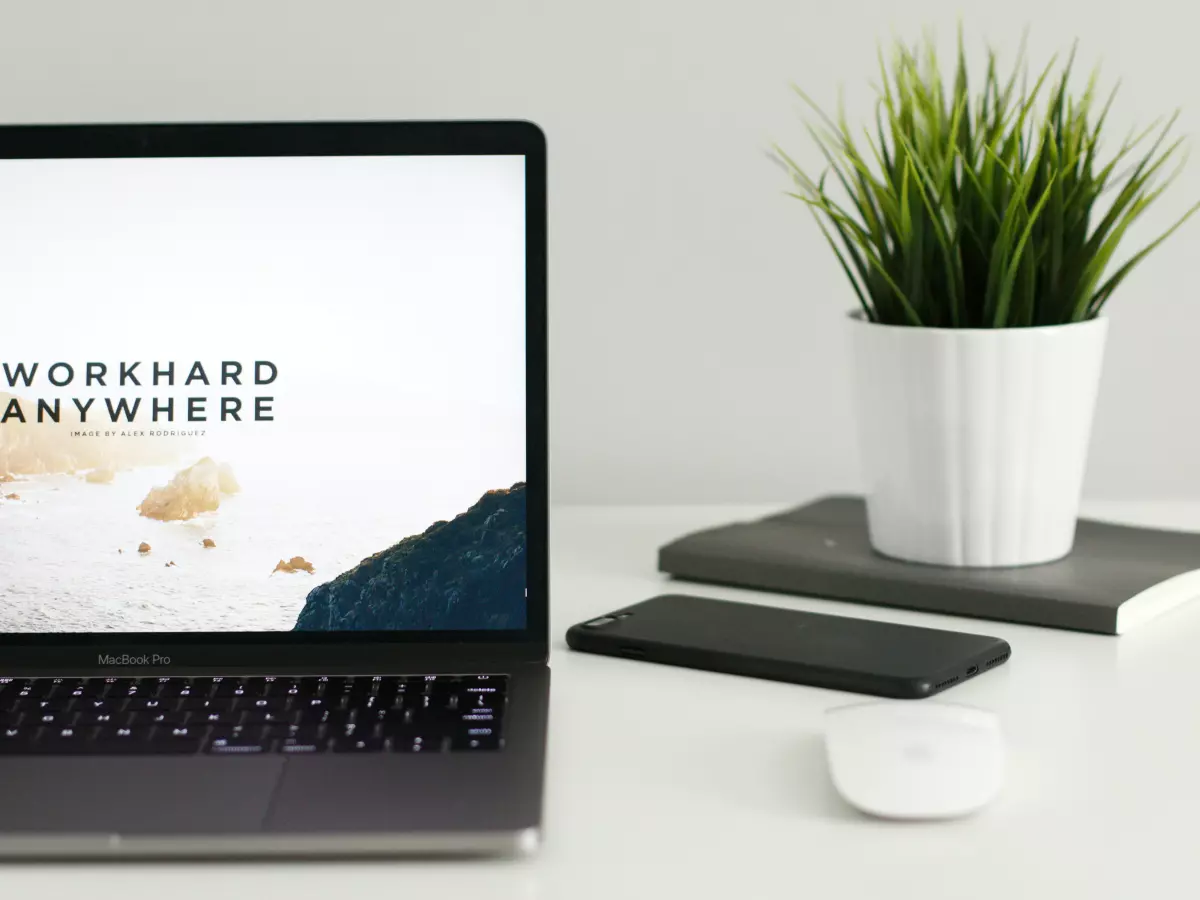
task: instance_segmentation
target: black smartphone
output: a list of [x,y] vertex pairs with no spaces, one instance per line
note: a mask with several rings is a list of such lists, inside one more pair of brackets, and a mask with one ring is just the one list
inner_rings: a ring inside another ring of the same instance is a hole
[[1000,638],[676,594],[656,597],[573,626],[567,632],[567,644],[575,650],[907,700],[931,696],[1003,663],[1010,657],[1011,647]]

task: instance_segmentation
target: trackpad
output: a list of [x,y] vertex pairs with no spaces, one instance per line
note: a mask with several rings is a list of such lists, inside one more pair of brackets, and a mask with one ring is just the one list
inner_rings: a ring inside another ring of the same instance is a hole
[[0,759],[0,834],[39,832],[130,834],[200,834],[259,833],[286,758],[276,757],[225,759],[192,756],[182,757],[133,756],[129,757],[9,757]]

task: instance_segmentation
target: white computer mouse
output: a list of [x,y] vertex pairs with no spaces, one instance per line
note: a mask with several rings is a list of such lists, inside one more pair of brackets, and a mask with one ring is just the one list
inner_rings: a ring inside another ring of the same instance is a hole
[[977,811],[996,797],[1003,783],[1005,748],[996,714],[970,707],[921,701],[867,702],[826,711],[826,749],[833,785],[849,804],[868,814],[889,819],[913,820],[961,817]]

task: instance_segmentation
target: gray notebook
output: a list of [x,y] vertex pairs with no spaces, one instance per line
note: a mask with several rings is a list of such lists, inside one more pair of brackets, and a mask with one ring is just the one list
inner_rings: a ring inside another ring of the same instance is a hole
[[867,538],[864,501],[859,497],[833,496],[761,520],[725,525],[690,534],[663,546],[659,552],[659,570],[683,579],[957,615],[1108,634],[1121,634],[1200,595],[1200,533],[1166,531],[1079,520],[1073,554],[1060,561],[1031,567],[1000,569],[958,569],[900,562],[874,553]]

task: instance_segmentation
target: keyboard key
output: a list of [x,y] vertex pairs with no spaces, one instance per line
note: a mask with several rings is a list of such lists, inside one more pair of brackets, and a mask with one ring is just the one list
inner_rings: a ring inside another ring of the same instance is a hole
[[414,710],[390,709],[388,710],[380,710],[374,713],[368,713],[364,718],[369,721],[374,721],[382,723],[388,726],[403,727],[412,725],[414,721]]
[[[261,679],[254,681],[243,679],[228,696],[243,705],[265,699],[264,692],[268,686],[263,684]],[[282,702],[287,698],[279,697],[277,701]]]
[[469,728],[478,725],[495,722],[497,718],[490,710],[486,713],[480,712],[474,712],[463,714],[460,718],[462,722],[467,724]]
[[118,718],[123,718],[118,714],[103,712],[99,713],[93,712],[85,712],[78,715],[75,725],[80,726],[106,726],[115,725]]
[[244,724],[288,724],[289,717],[286,713],[280,712],[271,712],[263,710],[251,710],[242,714]]
[[494,704],[503,702],[503,694],[480,692],[475,692],[465,692],[462,698],[462,707],[463,711],[468,711],[472,708],[493,706]]
[[284,754],[295,755],[306,755],[325,752],[329,743],[325,740],[305,740],[294,737],[287,737],[278,742],[277,751]]
[[42,730],[37,746],[38,753],[61,754],[71,754],[88,752],[90,748],[90,729],[80,728],[74,728],[52,729],[46,728]]
[[369,736],[343,736],[332,739],[331,746],[332,752],[343,753],[366,753],[381,752],[384,748],[383,739]]
[[401,687],[396,679],[388,679],[378,678],[378,680],[372,679],[369,695],[376,698],[376,705],[389,705],[392,699],[401,691]]
[[151,729],[143,728],[139,729],[100,727],[94,730],[88,748],[91,753],[104,754],[134,754],[150,752],[150,741]]
[[301,719],[302,724],[324,724],[333,727],[341,727],[351,721],[356,711],[323,710],[305,712],[305,718]]
[[236,696],[244,696],[246,692],[244,684],[241,679],[233,679],[231,678],[222,680],[214,685],[212,696],[216,698],[226,698]]
[[394,752],[417,753],[436,753],[441,752],[444,741],[441,737],[414,736],[410,737],[393,739],[392,745]]
[[156,695],[161,698],[177,698],[183,696],[193,696],[193,687],[191,679],[183,678],[171,678],[164,682],[160,682],[159,690]]
[[329,698],[335,698],[341,695],[345,691],[349,690],[347,683],[352,680],[342,677],[322,677],[317,679],[317,696],[321,696]]
[[280,692],[282,696],[305,698],[317,696],[324,692],[328,683],[327,679],[323,681],[316,678],[295,678],[287,681]]
[[500,749],[500,738],[494,735],[469,735],[452,738],[451,751],[472,751],[495,750]]
[[494,687],[503,689],[506,679],[502,676],[484,675],[461,676],[461,681],[468,686]]
[[226,680],[224,677],[218,676],[214,677],[197,677],[192,679],[190,695],[194,697],[207,697],[212,696],[215,692]]
[[210,742],[218,739],[239,739],[252,735],[258,737],[257,729],[248,729],[244,726],[240,725],[219,725],[208,728],[208,739]]
[[177,727],[187,724],[188,715],[180,712],[159,712],[152,710],[148,710],[138,713],[126,714],[124,724],[131,726],[148,726]]
[[220,701],[203,697],[194,697],[184,696],[179,699],[175,708],[181,711],[196,711],[227,708],[227,704]]
[[218,738],[209,742],[207,752],[213,755],[255,755],[264,753],[269,751],[269,745],[261,739],[245,737],[232,737],[230,738]]
[[54,701],[58,703],[63,703],[68,701],[71,696],[71,691],[64,679],[53,679],[47,689],[42,695],[43,699]]
[[33,752],[33,743],[37,734],[36,729],[28,728],[0,728],[0,755],[7,754],[21,754]]
[[166,710],[173,707],[173,702],[168,698],[135,697],[129,700],[124,707],[124,711],[157,710]]
[[231,707],[240,711],[252,712],[256,711],[263,712],[284,713],[292,708],[285,698],[258,698],[245,697],[236,699]]
[[82,696],[90,698],[101,698],[106,694],[110,686],[106,679],[100,678],[90,678],[80,681],[77,685],[77,689],[81,691]]
[[50,679],[27,679],[21,683],[18,693],[18,697],[27,697],[42,698],[49,694],[54,687]]
[[184,714],[186,718],[186,725],[197,727],[224,725],[235,725],[240,723],[241,715],[235,712],[231,713],[214,710],[202,710]]
[[325,721],[329,714],[328,710],[316,709],[318,710],[298,710],[287,713],[284,720],[287,724],[306,725],[314,725],[321,724]]
[[96,728],[92,736],[94,740],[122,740],[135,741],[148,740],[152,733],[153,729],[149,727],[134,727],[120,726],[115,727],[107,726],[101,726]]

